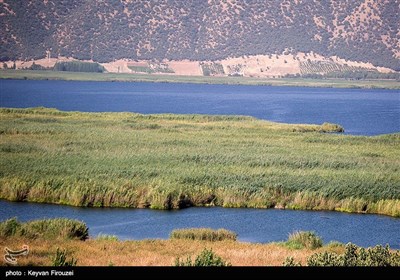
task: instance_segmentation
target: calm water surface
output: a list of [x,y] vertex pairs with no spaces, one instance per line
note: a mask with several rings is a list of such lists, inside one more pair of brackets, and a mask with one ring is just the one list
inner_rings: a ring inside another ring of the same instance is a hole
[[325,122],[337,123],[344,126],[346,133],[356,135],[373,135],[400,132],[400,90],[354,89],[254,86],[160,83],[93,82],[61,81],[7,80],[0,80],[0,107],[30,107],[43,106],[69,111],[101,112],[105,111],[118,112],[123,111],[145,113],[211,114],[248,115],[263,119],[280,122],[321,124]]
[[115,235],[122,239],[143,239],[152,238],[167,239],[172,230],[178,228],[198,227],[225,228],[236,232],[240,241],[265,243],[264,242],[287,240],[288,234],[296,230],[312,230],[322,237],[325,243],[334,240],[345,243],[352,242],[360,246],[374,246],[378,244],[389,244],[391,248],[400,249],[400,219],[385,216],[375,215],[351,214],[335,212],[294,211],[290,210],[264,209],[201,208],[192,208],[175,211],[161,211],[145,209],[106,209],[84,208],[45,204],[25,203],[17,203],[0,200],[0,216],[3,220],[14,216],[23,221],[45,218],[64,217],[82,220],[88,225],[91,236],[96,236],[101,233]]

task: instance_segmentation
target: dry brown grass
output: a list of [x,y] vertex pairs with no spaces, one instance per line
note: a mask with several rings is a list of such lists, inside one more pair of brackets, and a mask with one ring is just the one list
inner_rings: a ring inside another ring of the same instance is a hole
[[[184,258],[197,255],[205,248],[212,249],[215,253],[234,266],[280,266],[287,256],[293,256],[296,261],[300,261],[304,265],[308,256],[314,253],[328,250],[331,251],[342,251],[343,247],[324,247],[317,250],[312,250],[306,249],[296,250],[290,249],[282,245],[272,243],[268,244],[255,244],[230,241],[212,242],[207,241],[177,240],[153,240],[131,241],[115,241],[97,240],[93,239],[85,241],[67,240],[31,240],[20,238],[0,239],[0,246],[3,252],[5,247],[15,250],[21,249],[24,244],[29,246],[29,252],[28,256],[22,256],[18,258],[18,265],[24,266],[31,265],[36,265],[40,266],[51,265],[51,260],[55,253],[57,248],[66,249],[69,255],[78,260],[77,266],[171,266],[177,257]],[[0,265],[5,265],[3,258],[1,258]]]

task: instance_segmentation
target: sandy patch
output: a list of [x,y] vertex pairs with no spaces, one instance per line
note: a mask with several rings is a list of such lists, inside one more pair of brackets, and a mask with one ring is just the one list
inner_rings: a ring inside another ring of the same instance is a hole
[[233,74],[237,74],[242,75],[248,77],[277,77],[282,76],[286,74],[295,74],[300,73],[299,61],[295,59],[292,55],[273,55],[269,56],[263,55],[259,55],[255,56],[248,56],[236,58],[231,58],[224,60],[220,61],[224,68],[225,73],[233,75]]
[[101,63],[101,65],[105,68],[107,72],[118,73],[132,73],[132,69],[131,71],[128,67],[128,63],[132,61],[128,60],[121,59],[112,62],[106,63]]
[[194,61],[185,60],[181,61],[170,61],[166,62],[170,68],[174,71],[176,75],[185,75],[196,76],[200,76],[202,75],[202,71],[201,69],[198,61]]
[[[16,68],[19,69],[27,68],[31,67],[33,63],[40,65],[44,67],[52,67],[57,63],[55,62],[66,61],[71,61],[76,60],[72,58],[60,57],[58,58],[44,58],[35,60],[31,60],[27,61],[19,60],[15,61]],[[1,63],[0,67],[3,68],[3,63],[7,64],[7,67],[10,68],[14,65],[14,61],[7,61]]]

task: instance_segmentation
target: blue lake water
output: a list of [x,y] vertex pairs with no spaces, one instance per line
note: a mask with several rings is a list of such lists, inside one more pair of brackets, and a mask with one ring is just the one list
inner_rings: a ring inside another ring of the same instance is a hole
[[214,114],[241,115],[248,115],[277,122],[322,124],[324,122],[330,122],[342,125],[345,129],[346,133],[356,135],[373,135],[400,132],[400,90],[364,89],[344,89],[322,88],[254,86],[163,83],[92,82],[61,81],[7,80],[0,80],[0,107],[19,107],[23,108],[41,106],[50,107],[70,111],[102,112],[106,111],[115,112],[125,111],[143,113]]
[[171,231],[178,228],[198,227],[225,228],[237,232],[239,241],[260,243],[286,240],[289,233],[298,230],[312,230],[322,237],[325,243],[335,240],[345,243],[351,242],[361,246],[374,246],[378,244],[389,244],[391,248],[400,249],[400,219],[377,215],[353,214],[323,211],[318,212],[270,209],[248,209],[216,208],[191,208],[175,211],[161,211],[145,209],[131,209],[83,208],[46,204],[24,203],[17,203],[0,200],[0,215],[1,219],[16,217],[22,221],[45,218],[63,217],[72,218],[84,221],[88,225],[90,234],[95,237],[99,234],[106,234],[115,235],[122,239],[167,239]]

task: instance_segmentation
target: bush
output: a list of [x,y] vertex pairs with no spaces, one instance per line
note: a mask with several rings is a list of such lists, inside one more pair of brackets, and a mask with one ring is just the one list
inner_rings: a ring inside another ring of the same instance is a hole
[[289,235],[288,241],[286,243],[287,246],[291,248],[298,249],[306,248],[311,249],[315,249],[321,247],[322,247],[323,244],[322,239],[313,232],[307,231],[297,231]]
[[54,219],[50,219],[36,220],[24,223],[20,223],[16,218],[12,218],[7,220],[0,223],[0,237],[18,236],[25,237],[33,239],[40,238],[53,239],[57,238],[68,239],[77,239],[84,240],[88,238],[88,229],[86,225],[82,222],[75,220],[62,218]]
[[65,250],[60,250],[58,247],[56,253],[56,254],[52,260],[52,266],[63,266],[65,267],[76,266],[77,260],[72,257],[68,260],[67,259],[67,251]]
[[235,241],[237,237],[237,234],[229,230],[223,229],[214,230],[210,228],[191,228],[187,229],[181,229],[173,230],[170,235],[170,239],[183,239],[198,240],[217,241],[230,240]]
[[290,256],[286,258],[282,265],[285,266],[293,267],[297,266],[301,266],[300,262],[298,262],[296,263],[293,257]]
[[335,253],[329,252],[322,252],[324,253],[320,253],[314,254],[307,259],[307,265],[310,266],[342,266],[340,257]]
[[175,266],[231,266],[231,264],[226,262],[220,257],[213,252],[212,249],[208,250],[209,249],[205,249],[198,255],[197,255],[194,262],[192,261],[191,257],[188,257],[185,261],[181,261],[178,257],[175,262]]
[[351,243],[347,243],[344,254],[339,255],[339,254],[327,252],[314,254],[307,259],[307,265],[310,266],[400,266],[400,252],[390,252],[389,246],[383,247],[382,245],[378,245],[374,247],[365,249],[357,246]]

